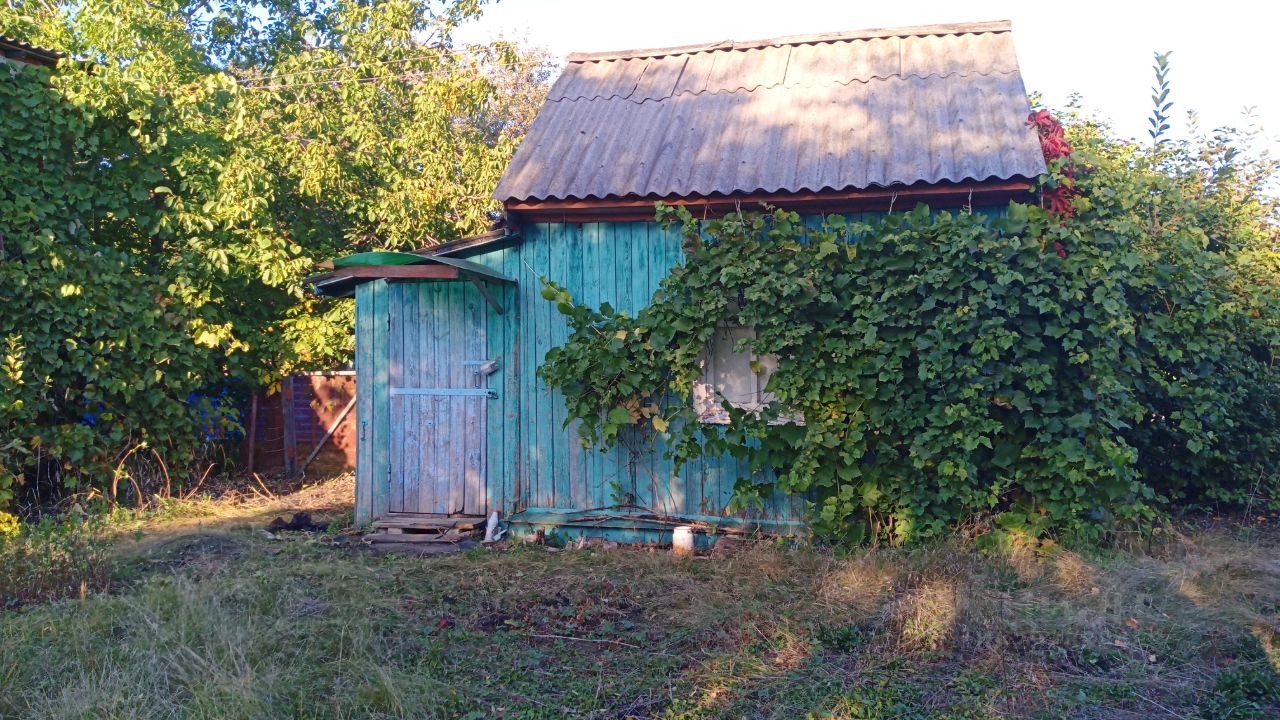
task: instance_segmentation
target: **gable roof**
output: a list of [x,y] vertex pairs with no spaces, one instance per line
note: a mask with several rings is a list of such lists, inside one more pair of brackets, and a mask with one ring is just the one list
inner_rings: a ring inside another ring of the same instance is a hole
[[498,185],[494,197],[509,203],[597,199],[716,197],[749,193],[810,193],[953,182],[1033,178],[1046,170],[1037,137],[1025,124],[1029,108],[1007,21],[862,31],[688,47],[572,55]]

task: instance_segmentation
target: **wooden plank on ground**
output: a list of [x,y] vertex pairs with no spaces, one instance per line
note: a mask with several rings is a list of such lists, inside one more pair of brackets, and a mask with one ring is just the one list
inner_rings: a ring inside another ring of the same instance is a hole
[[465,526],[470,528],[482,525],[486,519],[483,515],[462,515],[449,517],[443,516],[395,513],[375,521],[372,526],[382,528],[428,528]]
[[451,529],[441,533],[406,533],[382,532],[369,534],[364,537],[365,542],[374,543],[457,543],[471,538],[471,532]]

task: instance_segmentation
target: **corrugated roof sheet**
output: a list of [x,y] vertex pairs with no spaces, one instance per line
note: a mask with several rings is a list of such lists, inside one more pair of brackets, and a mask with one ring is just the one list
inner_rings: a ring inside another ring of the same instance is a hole
[[53,67],[63,55],[56,51],[35,46],[18,39],[0,36],[0,56],[23,62]]
[[584,200],[623,197],[700,197],[757,192],[774,193],[835,191],[950,181],[1031,178],[1045,170],[1037,136],[1025,124],[1029,109],[1007,22],[870,31],[685,48],[572,56],[498,185],[495,196],[502,201]]

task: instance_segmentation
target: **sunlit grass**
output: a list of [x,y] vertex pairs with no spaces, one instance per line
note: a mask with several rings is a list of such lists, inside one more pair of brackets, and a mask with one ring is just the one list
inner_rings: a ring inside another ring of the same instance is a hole
[[378,556],[324,534],[270,538],[260,529],[273,514],[300,507],[329,508],[330,490],[322,486],[303,496],[214,507],[196,517],[152,517],[116,537],[122,566],[109,592],[0,614],[0,717],[248,718],[253,717],[921,718],[1222,716],[1263,718],[1273,716],[1280,586],[1276,535],[1205,532],[1181,537],[1142,553],[1055,548],[1013,555],[983,555],[962,541],[908,550],[857,550],[846,555],[756,547],[729,558],[679,560],[662,551],[581,549],[551,553],[538,546],[511,545],[445,557]]

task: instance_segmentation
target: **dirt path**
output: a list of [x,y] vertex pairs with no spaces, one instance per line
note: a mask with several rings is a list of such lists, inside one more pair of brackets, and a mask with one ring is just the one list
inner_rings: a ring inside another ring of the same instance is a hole
[[205,536],[214,538],[248,530],[265,528],[274,517],[289,516],[298,511],[308,511],[318,522],[330,521],[351,511],[354,492],[354,478],[349,473],[335,477],[323,479],[289,494],[271,495],[261,491],[233,499],[191,501],[178,504],[168,511],[119,526],[115,546],[123,559],[149,556],[161,548],[166,548],[195,536]]

